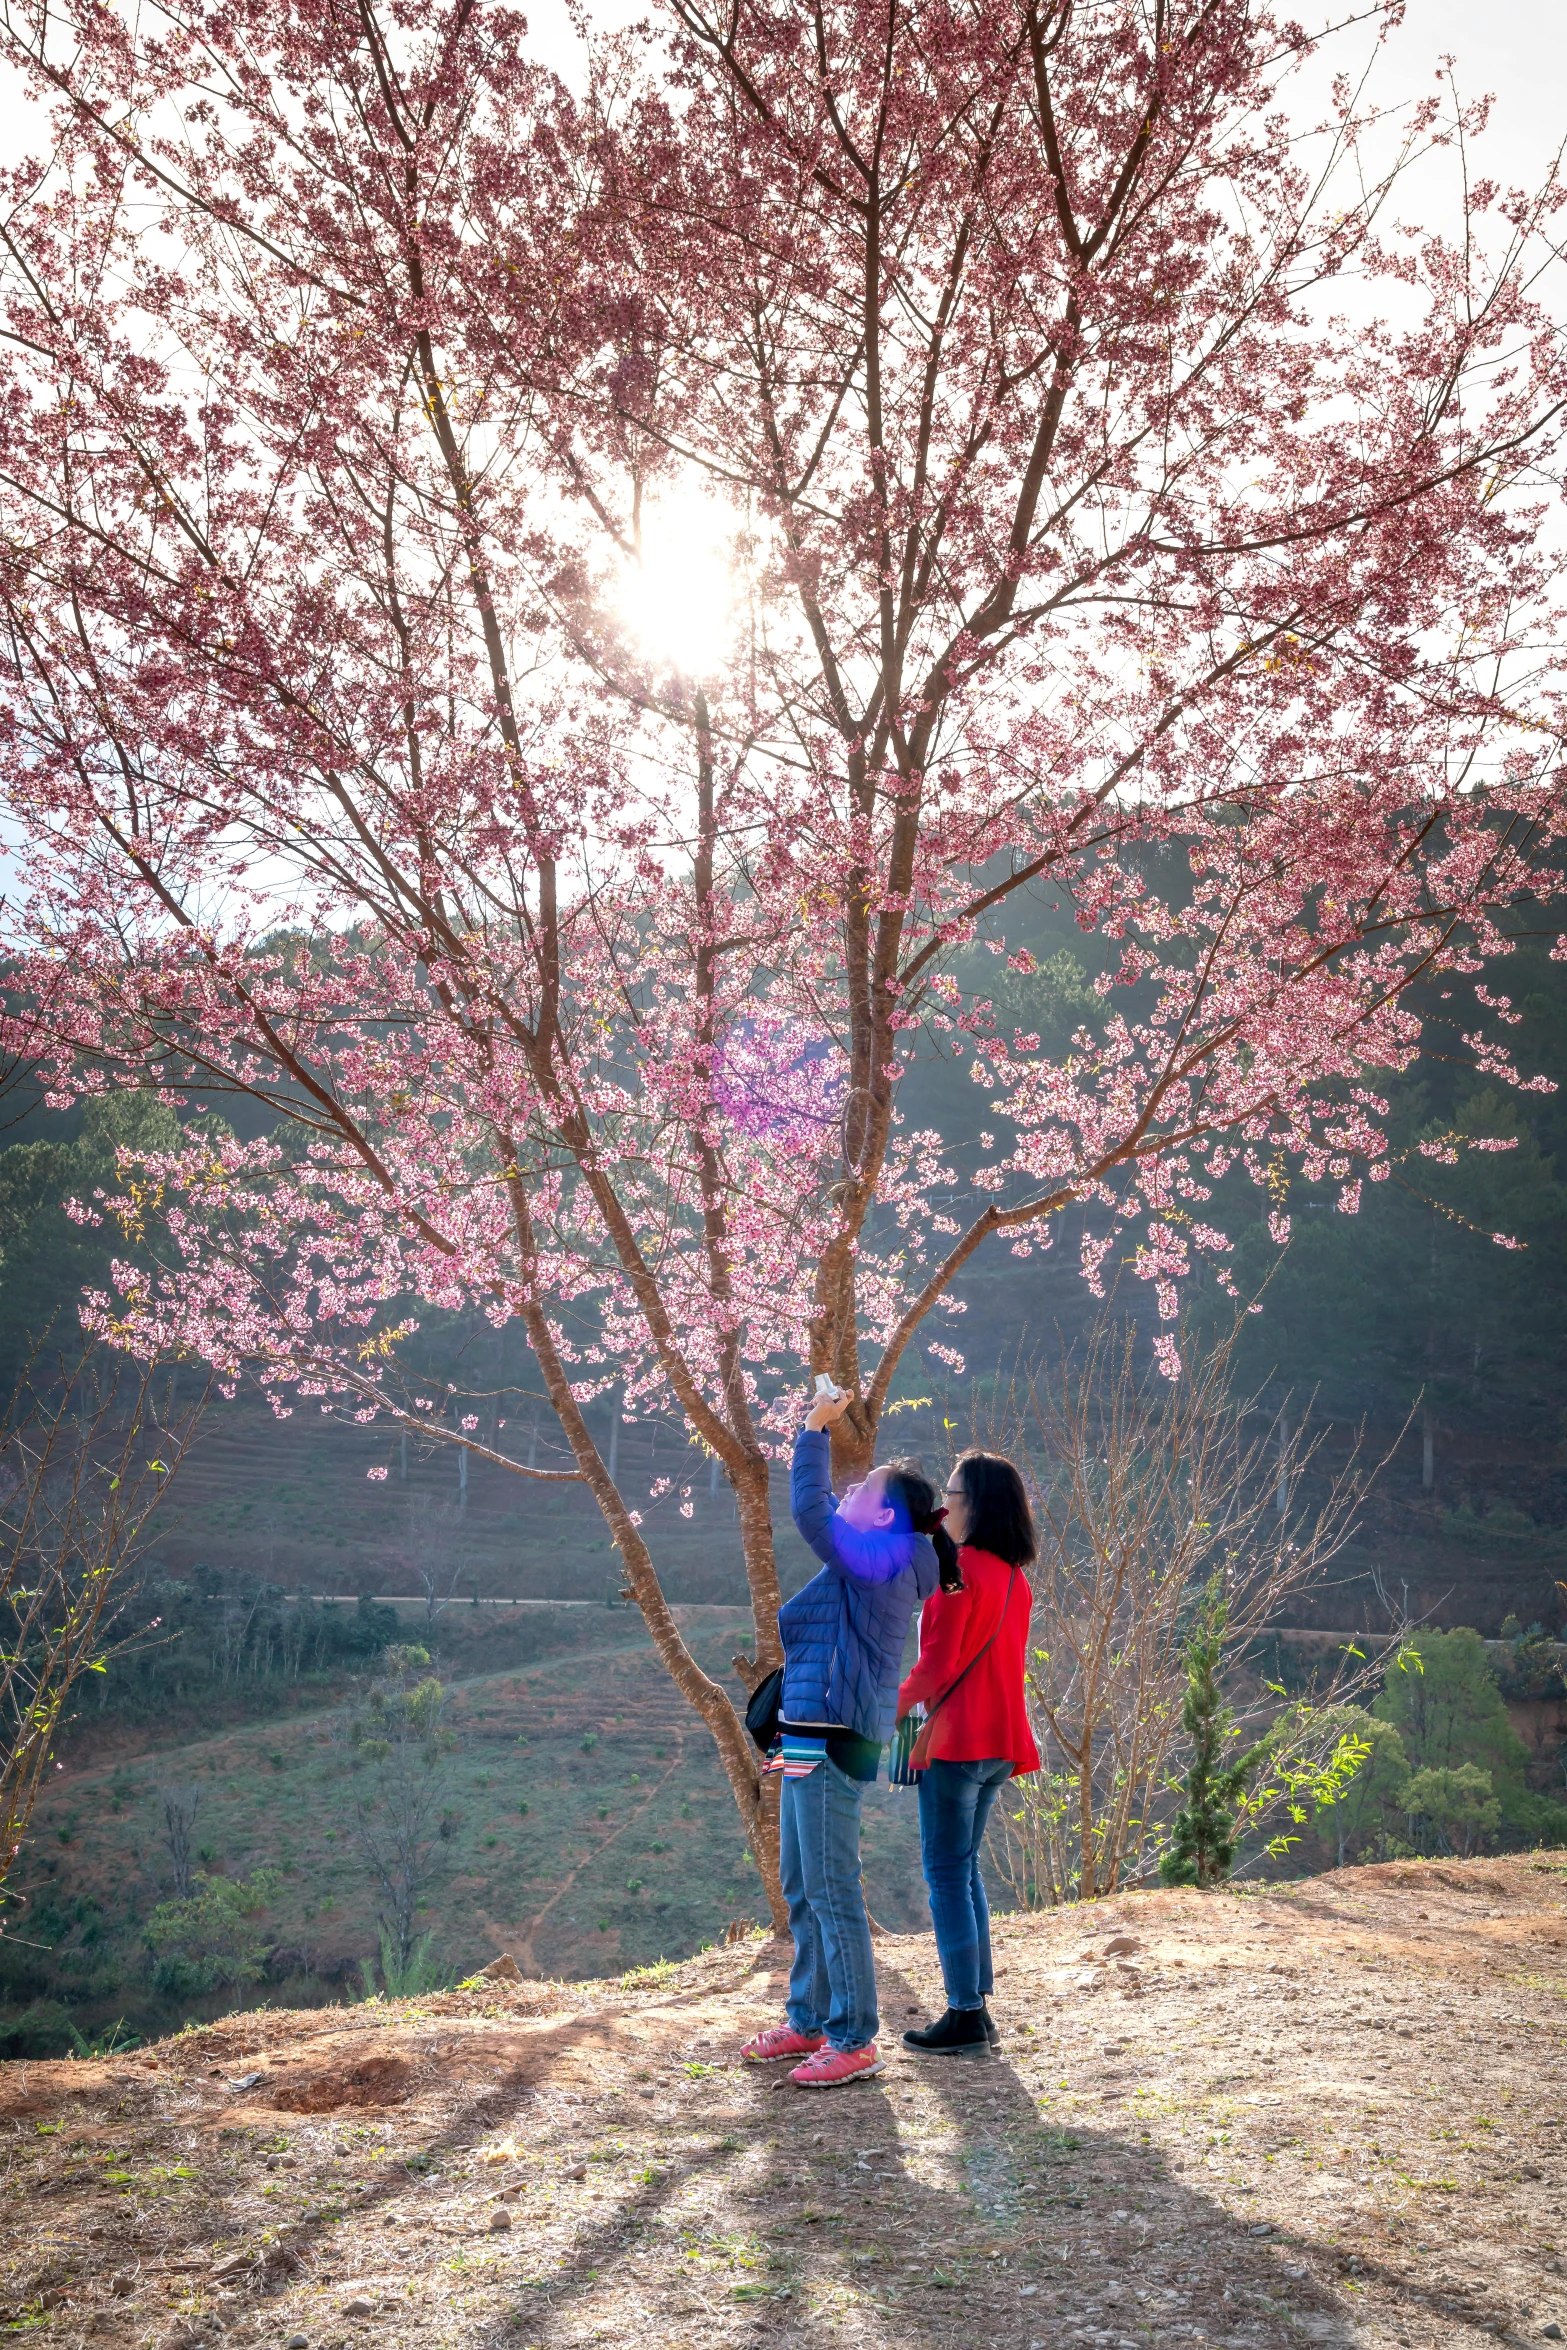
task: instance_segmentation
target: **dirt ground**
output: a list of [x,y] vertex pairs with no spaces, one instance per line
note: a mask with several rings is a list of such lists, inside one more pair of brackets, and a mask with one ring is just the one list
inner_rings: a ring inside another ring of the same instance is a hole
[[915,2060],[897,2034],[938,2004],[928,1938],[879,1939],[885,2069],[875,2080],[817,2096],[737,2061],[743,2034],[778,2014],[784,1951],[759,1936],[626,1983],[501,1985],[399,2005],[243,2015],[116,2061],[0,2066],[0,2324],[70,2346],[266,2344],[285,2350],[495,2343],[499,2350],[847,2344],[914,2350],[1140,2350],[1146,2345],[1426,2345],[1489,2335],[1548,2342],[1567,2334],[1567,1855],[1345,1870],[1283,1889],[1142,1894],[997,1925],[999,2059]]

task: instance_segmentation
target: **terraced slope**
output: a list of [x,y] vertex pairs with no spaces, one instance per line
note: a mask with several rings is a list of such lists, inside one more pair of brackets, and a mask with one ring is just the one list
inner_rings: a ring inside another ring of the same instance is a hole
[[[444,1580],[460,1567],[462,1590],[505,1596],[601,1599],[619,1585],[618,1566],[599,1512],[584,1487],[529,1481],[482,1461],[473,1462],[464,1488],[455,1452],[410,1446],[405,1481],[399,1441],[385,1423],[360,1429],[300,1409],[281,1422],[254,1396],[212,1402],[158,1532],[160,1556],[179,1574],[198,1563],[242,1570],[288,1586],[332,1593],[416,1591],[420,1561],[434,1557]],[[616,1463],[624,1486],[643,1510],[648,1537],[672,1598],[737,1603],[745,1590],[732,1492],[704,1456],[676,1447],[670,1433],[639,1424],[621,1432]],[[519,1419],[486,1434],[503,1454],[555,1468],[571,1465],[547,1417],[537,1431]],[[786,1575],[809,1572],[807,1554],[785,1522],[779,1539]],[[655,1502],[649,1490],[660,1477],[677,1482]],[[389,1471],[383,1483],[367,1477],[371,1467]]]

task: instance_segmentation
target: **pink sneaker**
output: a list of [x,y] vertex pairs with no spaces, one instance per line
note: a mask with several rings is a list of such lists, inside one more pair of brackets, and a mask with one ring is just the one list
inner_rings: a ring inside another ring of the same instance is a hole
[[785,2058],[810,2055],[826,2046],[822,2033],[800,2033],[788,2024],[762,2032],[744,2045],[741,2052],[743,2060],[754,2063],[763,2063]]
[[834,2051],[824,2046],[821,2051],[793,2069],[790,2077],[801,2089],[825,2089],[879,2073],[882,2068],[875,2041],[852,2051]]

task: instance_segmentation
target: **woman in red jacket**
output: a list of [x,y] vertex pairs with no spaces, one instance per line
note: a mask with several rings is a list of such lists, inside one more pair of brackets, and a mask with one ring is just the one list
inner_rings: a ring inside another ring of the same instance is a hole
[[990,1813],[1002,1783],[1040,1765],[1025,1703],[1025,1673],[1032,1592],[1024,1570],[1038,1553],[1028,1493],[1016,1468],[1002,1456],[972,1450],[957,1461],[945,1491],[947,1533],[957,1547],[957,1578],[947,1573],[921,1613],[919,1661],[900,1689],[900,1718],[922,1704],[928,1714],[911,1759],[917,1771],[923,1864],[948,2006],[935,2025],[903,2034],[905,2045],[919,2054],[986,2054],[997,2034],[986,2003],[993,1984],[988,1904],[978,1861]]

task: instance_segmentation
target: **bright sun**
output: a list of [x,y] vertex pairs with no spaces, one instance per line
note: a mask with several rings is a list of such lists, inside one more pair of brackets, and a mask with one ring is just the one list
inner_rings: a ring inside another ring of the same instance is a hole
[[729,508],[697,483],[664,487],[643,509],[641,564],[625,566],[617,601],[626,624],[647,655],[695,679],[711,673],[723,655],[732,626],[737,591],[733,543],[735,519]]

